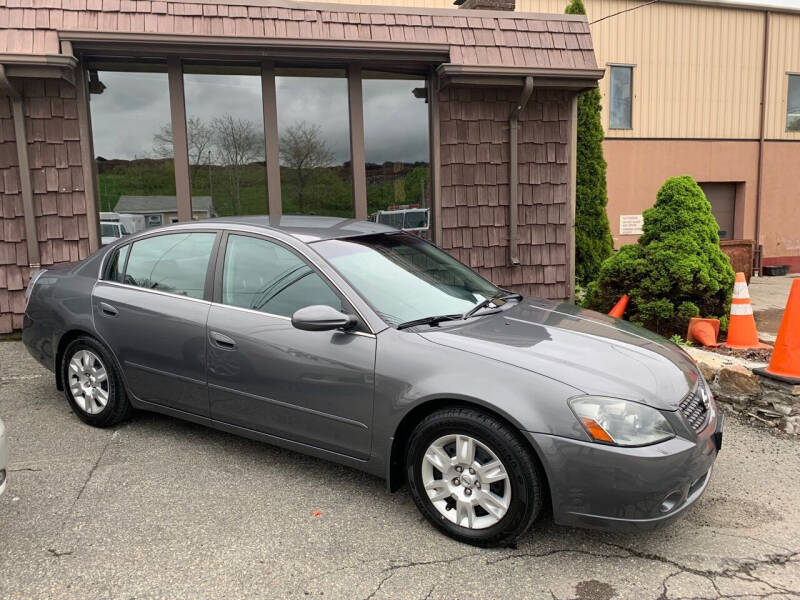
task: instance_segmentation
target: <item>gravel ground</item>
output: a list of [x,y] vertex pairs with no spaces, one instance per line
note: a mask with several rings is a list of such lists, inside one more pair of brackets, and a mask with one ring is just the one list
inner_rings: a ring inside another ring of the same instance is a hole
[[91,429],[72,415],[49,374],[30,359],[19,342],[0,342],[0,414],[6,423],[11,461],[8,492],[0,498],[0,599],[189,598],[532,598],[567,600],[714,598],[800,598],[800,442],[728,418],[724,448],[706,495],[678,523],[657,532],[626,535],[562,528],[545,515],[514,549],[480,550],[443,538],[422,520],[406,491],[388,494],[382,481],[353,470],[166,417],[143,414],[112,430]]

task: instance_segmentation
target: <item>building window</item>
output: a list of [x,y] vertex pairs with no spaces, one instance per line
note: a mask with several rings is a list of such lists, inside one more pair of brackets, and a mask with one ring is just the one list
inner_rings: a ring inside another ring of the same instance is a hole
[[788,79],[787,107],[786,128],[788,132],[800,132],[800,74],[789,74]]
[[363,95],[368,214],[370,219],[414,232],[429,239],[431,221],[430,214],[431,203],[429,149],[429,130],[426,80],[422,77],[364,70],[362,82]]
[[90,96],[90,113],[98,175],[99,221],[124,226],[131,233],[179,220],[178,212],[195,220],[218,216],[266,214],[270,211],[350,218],[357,214],[404,229],[431,240],[433,230],[428,79],[413,69],[396,72],[362,70],[361,65],[302,66],[220,58],[120,59],[96,55],[84,58]]
[[188,150],[192,199],[192,218],[199,219],[220,215],[266,214],[268,210],[267,197],[261,75],[260,66],[227,65],[223,63],[207,65],[185,64],[183,68]]
[[737,192],[737,184],[729,182],[701,182],[699,184],[711,206],[712,212],[718,226],[718,233],[720,240],[730,240],[735,239],[735,233],[734,229],[735,225]]
[[275,77],[280,160],[282,208],[284,214],[308,214],[345,217],[354,217],[354,202],[352,180],[347,76],[345,69],[317,68],[280,68],[275,71]]
[[632,88],[633,66],[625,66],[611,65],[610,70],[610,110],[609,125],[610,129],[632,129]]
[[101,223],[122,223],[132,234],[152,225],[152,220],[144,213],[158,213],[158,217],[177,214],[172,140],[163,136],[164,127],[170,127],[170,101],[166,65],[141,63],[111,65],[103,63],[89,63],[89,86],[94,151],[97,170],[98,203]]

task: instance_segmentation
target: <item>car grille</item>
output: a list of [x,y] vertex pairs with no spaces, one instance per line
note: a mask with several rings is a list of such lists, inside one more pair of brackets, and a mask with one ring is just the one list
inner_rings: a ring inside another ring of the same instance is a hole
[[707,409],[703,401],[702,395],[706,392],[699,386],[683,399],[679,405],[680,409],[684,416],[691,425],[695,431],[699,431],[705,424],[707,419]]

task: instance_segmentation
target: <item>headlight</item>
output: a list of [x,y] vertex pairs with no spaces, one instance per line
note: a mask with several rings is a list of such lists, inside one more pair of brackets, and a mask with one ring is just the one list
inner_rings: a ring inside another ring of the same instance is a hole
[[639,446],[652,444],[672,438],[676,435],[669,423],[659,411],[648,406],[630,401],[605,397],[586,396],[572,399],[569,404],[593,441],[622,446]]

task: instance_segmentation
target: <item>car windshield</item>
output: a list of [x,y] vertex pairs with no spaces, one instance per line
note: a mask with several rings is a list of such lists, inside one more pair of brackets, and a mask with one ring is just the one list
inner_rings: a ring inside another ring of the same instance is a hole
[[413,235],[400,233],[362,236],[347,239],[329,240],[314,243],[313,247],[347,280],[388,324],[397,325],[439,315],[461,315],[492,298],[503,295],[504,291],[487,281],[440,249]]
[[102,237],[120,237],[118,225],[110,223],[101,223],[101,233]]

